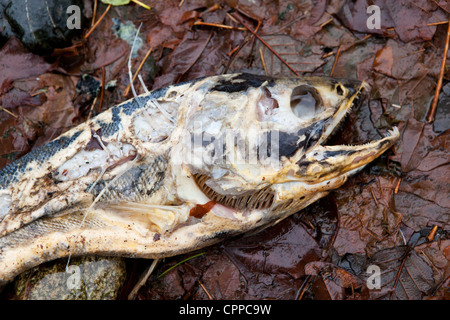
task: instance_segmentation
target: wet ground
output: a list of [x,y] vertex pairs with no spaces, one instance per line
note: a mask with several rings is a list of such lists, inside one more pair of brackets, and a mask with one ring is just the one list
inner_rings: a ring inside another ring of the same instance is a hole
[[[135,299],[448,299],[450,246],[449,155],[450,73],[447,62],[441,78],[440,71],[445,50],[450,9],[446,1],[371,1],[380,7],[380,29],[367,29],[367,4],[365,0],[347,1],[266,1],[260,0],[196,1],[146,1],[151,7],[150,11],[135,4],[112,7],[89,36],[85,37],[91,27],[93,4],[85,0],[85,26],[69,47],[55,50],[45,56],[33,53],[15,38],[4,39],[0,53],[0,163],[1,167],[94,115],[132,96],[124,94],[128,85],[127,60],[136,29],[142,24],[132,67],[135,71],[148,53],[140,73],[149,89],[213,74],[244,71],[251,73],[294,76],[279,56],[300,75],[322,75],[363,80],[372,86],[370,97],[350,113],[330,143],[361,143],[378,138],[394,125],[399,127],[402,137],[391,150],[327,197],[261,233],[232,239],[201,251],[162,260],[137,294]],[[151,261],[126,258],[126,276],[113,298],[126,299]],[[29,280],[23,284],[11,284],[2,295],[7,298],[20,298],[36,285]],[[381,266],[381,289],[372,289],[370,279],[372,265]],[[443,83],[433,121],[427,122],[439,78]],[[97,21],[107,7],[99,2],[95,17]],[[265,43],[257,39],[237,19],[256,32]],[[144,91],[136,80],[135,85],[140,94]]]

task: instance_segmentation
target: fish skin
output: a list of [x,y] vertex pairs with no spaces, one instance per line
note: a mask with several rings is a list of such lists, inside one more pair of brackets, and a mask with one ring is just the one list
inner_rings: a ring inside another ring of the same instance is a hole
[[343,184],[347,179],[394,144],[400,134],[396,128],[385,138],[359,146],[325,146],[324,142],[349,111],[354,101],[368,85],[355,80],[341,80],[322,77],[282,78],[245,74],[232,74],[203,78],[157,90],[127,101],[70,130],[46,145],[31,152],[0,170],[0,254],[0,284],[10,281],[18,274],[34,266],[60,257],[91,254],[129,257],[156,258],[178,255],[210,245],[229,237],[273,224],[302,209]]

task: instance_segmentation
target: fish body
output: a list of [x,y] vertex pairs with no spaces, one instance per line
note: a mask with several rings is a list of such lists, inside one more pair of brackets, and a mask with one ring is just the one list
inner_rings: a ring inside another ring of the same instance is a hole
[[393,145],[399,135],[396,127],[385,138],[359,146],[326,146],[325,142],[348,112],[353,104],[367,89],[367,85],[358,81],[319,77],[299,78],[282,78],[245,74],[228,74],[199,79],[156,90],[127,101],[108,110],[70,130],[54,140],[11,163],[0,171],[0,283],[10,281],[18,274],[32,267],[56,258],[91,254],[146,258],[159,258],[177,255],[207,246],[229,237],[273,224],[302,209],[343,184],[348,178]]

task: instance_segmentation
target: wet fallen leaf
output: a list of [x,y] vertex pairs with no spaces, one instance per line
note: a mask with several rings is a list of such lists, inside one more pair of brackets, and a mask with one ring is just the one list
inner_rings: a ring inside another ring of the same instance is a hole
[[[445,16],[441,9],[439,11],[437,5],[430,1],[422,0],[412,2],[408,1],[403,2],[399,1],[394,2],[383,0],[368,1],[364,0],[346,2],[341,9],[338,16],[343,22],[346,27],[357,32],[379,34],[384,36],[396,34],[404,42],[409,42],[415,40],[431,40],[436,29],[436,26],[428,26],[429,23],[445,20]],[[368,18],[375,13],[372,11],[367,14],[367,8],[371,5],[376,5],[379,9],[380,28],[367,28],[367,22]],[[394,28],[394,31],[389,31],[388,28]]]
[[450,207],[450,203],[448,199],[449,182],[449,163],[450,159],[448,150],[449,136],[448,130],[440,135],[433,132],[432,125],[421,123],[413,119],[409,119],[406,125],[402,138],[402,143],[400,143],[399,154],[396,158],[399,159],[402,166],[402,171],[406,173],[397,195],[395,195],[395,205],[398,211],[404,213],[404,222],[413,229],[417,230],[424,225],[432,225],[436,224],[445,228],[449,228],[450,222],[448,213]]
[[310,275],[323,277],[322,278],[327,288],[329,294],[332,300],[366,300],[369,296],[369,290],[364,281],[363,281],[354,275],[338,267],[331,263],[319,261],[307,263],[305,268],[305,272]]
[[[436,285],[433,276],[433,268],[413,250],[411,251],[405,246],[396,247],[382,250],[374,254],[367,265],[377,265],[381,270],[381,275],[380,277],[382,289],[391,289],[391,293],[379,298],[398,300],[415,300],[420,299],[425,295],[430,294]],[[371,294],[375,296],[377,293],[375,289]]]
[[33,76],[37,76],[45,72],[51,71],[54,67],[42,58],[27,51],[17,39],[11,38],[0,51],[0,68],[2,71],[0,74],[0,95],[6,93],[11,87],[13,81],[18,79],[27,78]]

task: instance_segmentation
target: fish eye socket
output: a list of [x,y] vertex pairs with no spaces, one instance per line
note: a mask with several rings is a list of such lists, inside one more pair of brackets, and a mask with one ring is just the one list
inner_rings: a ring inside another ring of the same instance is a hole
[[343,96],[345,91],[342,85],[340,84],[339,83],[336,87],[336,93],[341,96]]
[[294,114],[299,118],[304,119],[310,119],[314,117],[319,113],[323,111],[323,103],[321,98],[319,94],[316,89],[307,85],[303,85],[295,88],[292,92],[290,101],[291,105],[291,109]]

